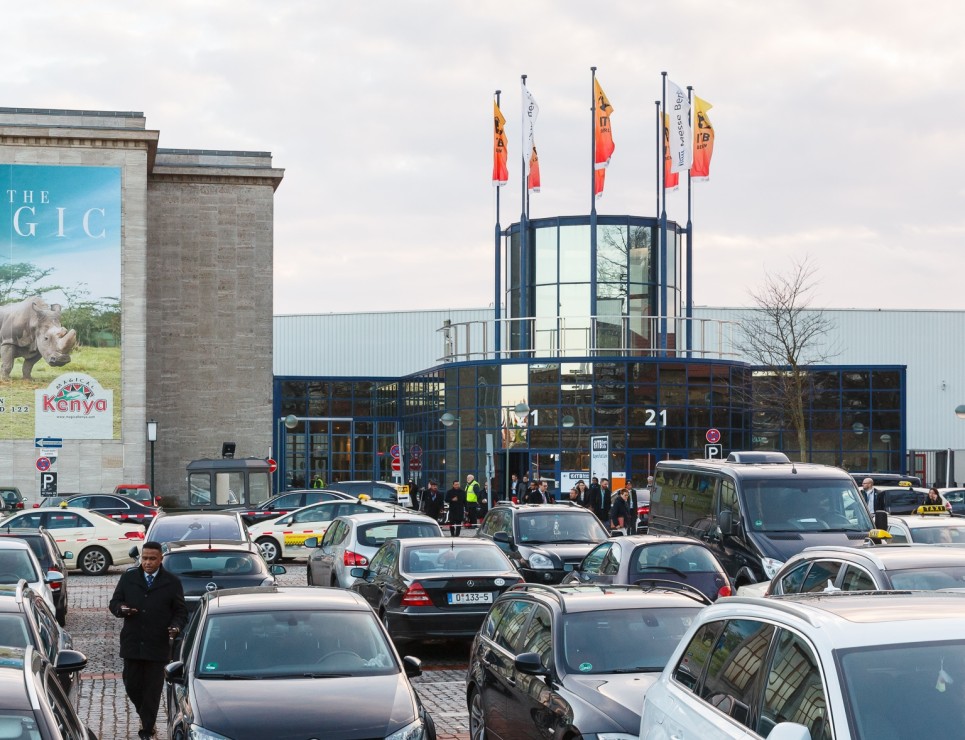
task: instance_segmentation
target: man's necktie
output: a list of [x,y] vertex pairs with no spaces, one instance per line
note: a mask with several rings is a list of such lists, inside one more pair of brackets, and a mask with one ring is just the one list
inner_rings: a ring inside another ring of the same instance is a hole
[[155,574],[146,574],[146,579],[148,588],[149,588],[153,585],[154,575]]

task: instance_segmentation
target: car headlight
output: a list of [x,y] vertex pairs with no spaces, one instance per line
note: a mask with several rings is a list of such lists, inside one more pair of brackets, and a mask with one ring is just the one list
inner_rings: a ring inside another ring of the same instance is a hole
[[192,724],[189,729],[188,736],[188,740],[229,740],[231,739],[199,726]]
[[773,578],[784,564],[783,561],[764,557],[766,558],[762,558],[762,563],[765,575],[769,579]]
[[531,568],[538,569],[552,569],[554,566],[552,560],[544,554],[534,553],[529,558],[529,564]]
[[386,737],[386,740],[422,740],[425,736],[425,728],[421,719],[417,719],[405,727]]

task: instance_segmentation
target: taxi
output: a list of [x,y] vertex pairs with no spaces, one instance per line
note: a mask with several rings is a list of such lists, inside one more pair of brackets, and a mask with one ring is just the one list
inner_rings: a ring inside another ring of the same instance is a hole
[[902,516],[889,515],[888,528],[892,543],[947,544],[965,544],[965,518],[955,516],[943,506],[920,506],[914,513]]
[[339,516],[380,510],[382,506],[369,500],[367,496],[357,498],[326,501],[306,506],[281,517],[249,526],[249,532],[252,540],[258,544],[265,560],[270,564],[284,559],[307,560],[311,551],[303,545],[308,537],[322,537],[333,520]]

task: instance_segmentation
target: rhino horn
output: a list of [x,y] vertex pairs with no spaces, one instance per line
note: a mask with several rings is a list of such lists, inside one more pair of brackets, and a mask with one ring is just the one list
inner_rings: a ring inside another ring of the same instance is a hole
[[76,343],[76,331],[72,329],[57,340],[56,345],[59,352],[67,354],[71,351]]

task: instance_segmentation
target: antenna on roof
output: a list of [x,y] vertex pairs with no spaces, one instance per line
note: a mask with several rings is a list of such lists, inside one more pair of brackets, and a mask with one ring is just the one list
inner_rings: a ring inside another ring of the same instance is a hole
[[796,466],[794,461],[792,459],[791,463],[792,467],[791,473],[792,471],[792,474],[798,474],[798,471],[796,470]]

